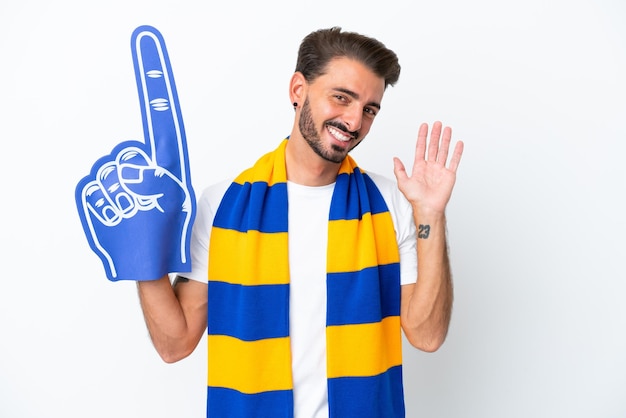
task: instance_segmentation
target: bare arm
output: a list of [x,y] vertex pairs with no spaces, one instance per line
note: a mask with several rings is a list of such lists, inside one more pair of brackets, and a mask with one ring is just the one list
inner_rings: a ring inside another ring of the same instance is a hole
[[[429,219],[423,218],[419,221],[415,220],[418,227],[417,249],[418,257],[418,279],[416,284],[402,286],[401,303],[401,321],[403,329],[407,338],[412,345],[424,351],[431,352],[436,351],[443,343],[446,337],[450,321],[453,301],[453,288],[447,249],[445,233],[445,216],[436,216]],[[423,231],[429,229],[428,234]]]
[[207,309],[208,303],[207,284],[191,280],[179,278],[172,285],[167,275],[158,280],[138,282],[138,292],[146,324],[153,343],[158,353],[165,362],[172,363],[182,359],[192,353],[202,337],[207,327]]
[[413,168],[410,177],[399,159],[394,159],[394,171],[401,191],[412,205],[417,234],[418,279],[416,284],[402,286],[401,303],[401,321],[404,332],[410,343],[417,348],[429,352],[436,351],[443,343],[446,337],[451,317],[453,297],[453,290],[446,236],[446,224],[445,209],[450,197],[456,178],[456,171],[460,161],[463,149],[463,142],[457,142],[448,167],[446,167],[451,137],[451,129],[447,127],[442,131],[441,122],[436,122],[433,126],[427,152],[427,143],[428,125],[422,124],[419,131]]

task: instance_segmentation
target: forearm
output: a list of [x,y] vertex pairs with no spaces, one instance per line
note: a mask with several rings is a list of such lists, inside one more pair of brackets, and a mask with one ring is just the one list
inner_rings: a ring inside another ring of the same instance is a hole
[[429,352],[437,350],[443,343],[446,337],[450,321],[453,298],[453,291],[446,236],[446,222],[445,215],[441,213],[422,213],[415,211],[415,219],[417,230],[418,279],[416,285],[403,287],[402,302],[402,325],[408,340],[416,347]]
[[157,351],[164,361],[169,363],[177,361],[189,355],[196,346],[201,336],[198,332],[198,326],[193,327],[193,321],[189,320],[196,307],[184,308],[180,298],[180,292],[173,288],[167,275],[158,280],[138,282],[138,291],[142,309],[148,330],[153,343]]

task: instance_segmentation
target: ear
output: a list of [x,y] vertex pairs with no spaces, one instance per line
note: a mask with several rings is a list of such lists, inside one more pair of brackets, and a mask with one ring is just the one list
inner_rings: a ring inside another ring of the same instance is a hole
[[302,104],[304,102],[306,95],[307,82],[305,78],[302,73],[298,71],[293,74],[290,81],[289,88],[290,101],[292,103],[296,102]]

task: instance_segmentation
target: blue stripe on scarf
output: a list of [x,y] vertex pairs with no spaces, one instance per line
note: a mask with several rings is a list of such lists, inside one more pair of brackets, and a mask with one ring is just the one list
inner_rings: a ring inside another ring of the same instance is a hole
[[[366,174],[362,173],[357,166],[351,175],[347,173],[340,174],[337,178],[330,213],[329,220],[354,219],[361,219],[362,215],[369,212],[373,214],[380,213],[388,211],[387,206],[380,192],[371,178]],[[361,186],[361,184],[365,184],[365,191],[357,192]],[[345,199],[344,202],[340,202],[338,198]]]
[[248,418],[252,417],[293,418],[293,404],[292,391],[278,391],[266,392],[255,394],[245,394],[235,390],[224,388],[212,387],[208,387],[207,418]]
[[[270,187],[264,182],[240,184],[233,183],[224,196],[221,205],[229,210],[217,210],[213,226],[245,232],[252,230],[269,233],[276,232],[286,232],[288,228],[288,222],[286,198],[287,194],[287,183],[277,183]],[[246,203],[240,202],[241,197],[245,195]]]
[[[370,377],[346,377],[329,379],[329,401],[334,407],[334,416],[341,418],[405,418],[404,397],[402,383],[402,366],[395,366],[382,374]],[[359,394],[358,400],[354,398],[355,392]]]
[[[211,311],[208,320],[208,333],[214,335],[227,335],[247,341],[253,341],[268,338],[285,337],[289,336],[288,305],[277,303],[267,303],[267,301],[278,301],[289,300],[289,285],[283,285],[245,286],[220,282],[212,282],[209,294],[209,304]],[[245,321],[234,321],[232,317],[245,318]]]
[[[396,278],[399,274],[399,264],[391,264],[368,268],[357,272],[335,273],[329,273],[327,283],[328,288],[327,319],[328,325],[337,325],[367,323],[377,322],[388,316],[398,316],[400,312],[400,283]],[[370,303],[379,299],[381,303]],[[366,305],[365,301],[370,301]]]

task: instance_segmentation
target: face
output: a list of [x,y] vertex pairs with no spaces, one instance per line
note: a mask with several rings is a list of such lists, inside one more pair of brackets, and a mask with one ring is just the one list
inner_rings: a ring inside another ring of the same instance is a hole
[[328,64],[326,73],[308,84],[307,95],[300,113],[298,124],[301,135],[317,155],[329,162],[340,163],[350,151],[361,142],[369,131],[372,123],[379,110],[384,91],[384,79],[377,76],[360,62],[345,58],[338,58]]

